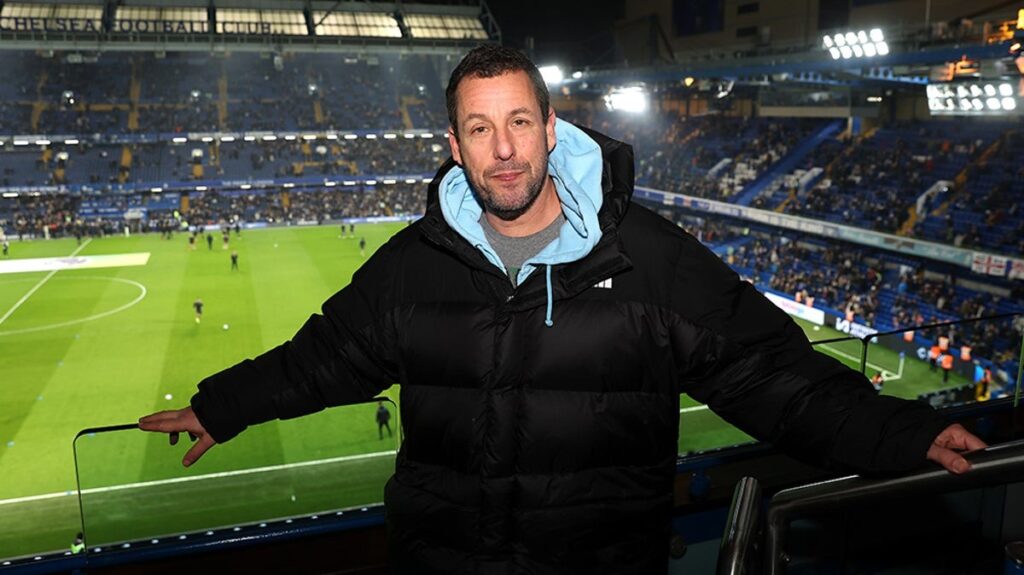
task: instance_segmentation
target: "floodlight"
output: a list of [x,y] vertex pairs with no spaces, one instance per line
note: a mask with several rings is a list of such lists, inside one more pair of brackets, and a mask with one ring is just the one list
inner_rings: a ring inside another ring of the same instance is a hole
[[1000,96],[1004,96],[1004,97],[1013,95],[1013,89],[1010,83],[1003,83],[999,85],[999,92]]
[[1014,99],[1010,97],[1003,97],[1002,100],[1002,105],[1003,109],[1008,111],[1016,109],[1016,104]]
[[546,84],[555,85],[561,84],[564,78],[564,74],[560,67],[553,65],[545,66],[538,67],[538,70],[541,74]]
[[872,42],[880,42],[884,40],[884,38],[882,30],[877,28],[873,28],[875,29],[870,30],[869,35]]
[[835,47],[831,47],[829,51],[833,59],[836,60],[840,59],[841,55],[840,49]]
[[889,48],[886,42],[882,41],[883,42],[876,42],[875,47],[877,52],[879,56],[884,56],[889,54]]
[[1001,103],[999,99],[994,97],[989,97],[991,98],[987,98],[985,102],[988,109],[991,110],[997,110],[1001,109]]
[[870,57],[874,57],[877,53],[876,49],[874,44],[870,43],[863,44],[864,56]]
[[646,111],[649,105],[648,96],[642,87],[638,86],[613,89],[605,98],[606,107],[611,111],[620,111],[634,113],[641,113]]
[[844,59],[848,59],[852,57],[852,51],[850,47],[848,46],[844,46],[840,48],[840,49],[842,56]]

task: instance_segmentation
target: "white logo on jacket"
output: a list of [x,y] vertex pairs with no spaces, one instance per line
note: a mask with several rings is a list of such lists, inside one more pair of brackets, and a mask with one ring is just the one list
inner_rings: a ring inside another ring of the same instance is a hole
[[594,285],[595,288],[612,289],[612,278],[608,278]]

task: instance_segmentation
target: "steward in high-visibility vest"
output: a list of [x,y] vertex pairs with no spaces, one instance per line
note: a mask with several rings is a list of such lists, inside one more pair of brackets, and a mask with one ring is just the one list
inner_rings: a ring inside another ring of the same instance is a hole
[[930,349],[928,355],[929,362],[930,366],[930,371],[934,372],[936,368],[938,359],[941,354],[941,351],[938,344],[934,344]]
[[944,383],[948,382],[949,375],[953,367],[954,359],[952,353],[946,352],[940,357],[940,361],[943,372],[943,381]]

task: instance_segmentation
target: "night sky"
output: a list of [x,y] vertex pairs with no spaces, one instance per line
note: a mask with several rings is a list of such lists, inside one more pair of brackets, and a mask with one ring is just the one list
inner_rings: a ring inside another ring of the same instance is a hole
[[576,2],[565,0],[491,0],[487,4],[502,30],[504,44],[524,50],[528,35],[534,38],[533,59],[540,65],[551,63],[574,67],[612,63],[616,57],[612,33],[615,21],[624,16],[624,0],[592,0],[588,2]]

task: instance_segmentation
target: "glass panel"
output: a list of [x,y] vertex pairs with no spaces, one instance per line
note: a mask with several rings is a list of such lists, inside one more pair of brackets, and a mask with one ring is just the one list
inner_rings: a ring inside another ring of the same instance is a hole
[[882,393],[903,397],[924,399],[936,407],[990,400],[1015,394],[1021,353],[1021,332],[1024,327],[1024,316],[1008,315],[912,328],[876,336],[869,346],[869,377],[881,379]]
[[216,446],[188,470],[179,461],[191,444],[184,434],[176,447],[169,446],[167,435],[144,433],[133,428],[80,435],[75,443],[84,530],[89,550],[130,540],[157,538],[182,533],[381,503],[384,484],[393,471],[395,454],[400,444],[400,428],[396,405],[389,400],[381,404],[392,415],[386,428],[375,423],[378,405],[374,402],[329,409],[307,417],[255,426],[224,445]]

